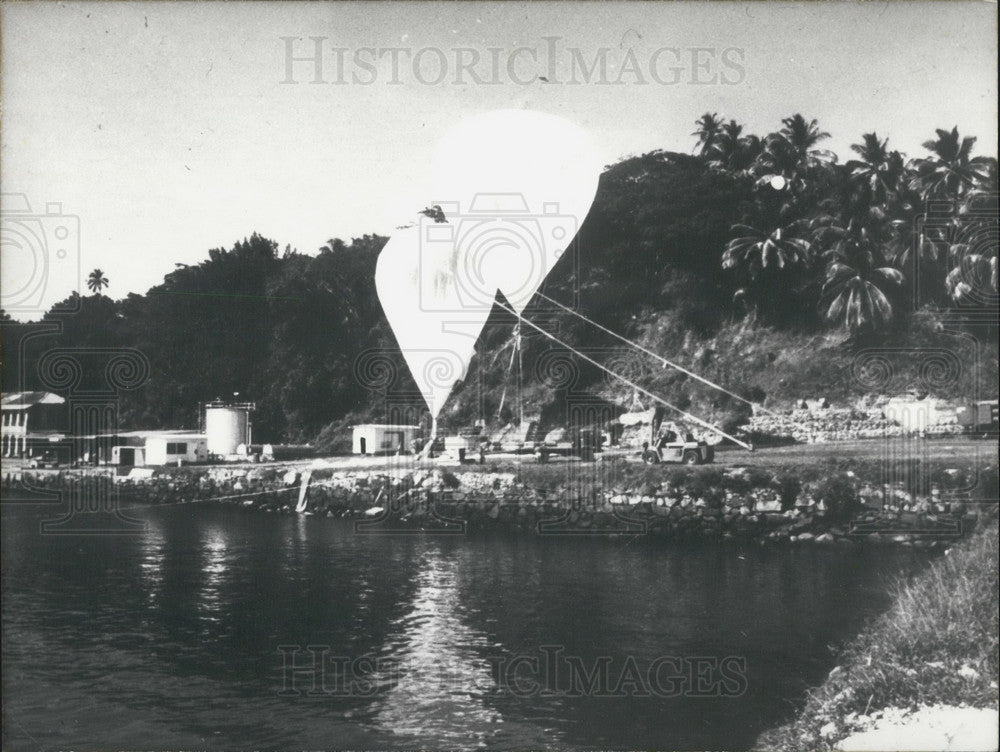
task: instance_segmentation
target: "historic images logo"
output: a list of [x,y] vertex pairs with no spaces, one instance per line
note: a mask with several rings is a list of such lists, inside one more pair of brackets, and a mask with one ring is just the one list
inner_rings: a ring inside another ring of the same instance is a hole
[[545,36],[534,46],[490,47],[482,49],[471,47],[341,47],[329,36],[282,36],[282,84],[383,85],[513,85],[526,86],[537,82],[549,85],[588,85],[731,86],[743,83],[747,75],[747,52],[743,47],[667,46],[649,50],[638,50],[634,47],[601,47],[589,50],[567,45],[561,36]]
[[418,677],[424,692],[464,690],[523,698],[533,697],[732,698],[743,696],[748,687],[748,662],[744,656],[695,656],[661,655],[649,660],[641,660],[631,655],[617,658],[607,655],[586,658],[567,654],[560,645],[541,645],[537,653],[489,656],[475,663],[435,660],[421,661],[404,661],[368,654],[354,657],[333,654],[329,645],[278,645],[282,683],[278,694],[283,697],[332,698],[341,697],[368,698],[390,691],[402,681]]

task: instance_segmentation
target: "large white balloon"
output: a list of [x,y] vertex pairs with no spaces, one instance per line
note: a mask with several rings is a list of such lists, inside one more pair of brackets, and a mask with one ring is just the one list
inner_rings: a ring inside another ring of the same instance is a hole
[[396,231],[382,252],[375,272],[378,295],[412,374],[435,420],[457,380],[463,379],[474,352],[474,346],[500,290],[519,315],[574,238],[594,199],[601,168],[584,130],[554,115],[521,110],[501,110],[470,117],[458,124],[440,142],[432,178],[432,203],[440,205],[447,221],[423,216],[417,226]]
[[441,205],[449,222],[455,226],[456,263],[466,267],[469,278],[460,280],[476,294],[465,296],[469,304],[492,306],[497,288],[520,314],[566,249],[589,211],[597,190],[601,167],[586,131],[569,121],[551,114],[522,110],[497,110],[466,118],[444,137],[438,146],[436,165],[431,185],[436,204]]
[[[375,278],[379,299],[412,375],[435,420],[457,381],[464,379],[480,332],[489,314],[489,309],[463,306],[446,248],[422,247],[420,241],[421,226],[397,230],[382,250],[377,263]],[[423,275],[433,277],[431,284],[424,286],[420,282]]]

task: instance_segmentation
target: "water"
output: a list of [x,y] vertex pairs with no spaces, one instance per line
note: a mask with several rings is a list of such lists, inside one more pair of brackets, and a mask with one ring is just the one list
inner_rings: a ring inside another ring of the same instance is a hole
[[[855,633],[865,619],[888,604],[887,588],[894,577],[920,567],[925,558],[912,552],[799,548],[680,547],[650,540],[489,535],[469,536],[358,536],[348,521],[268,515],[244,509],[191,505],[131,510],[148,523],[145,534],[121,536],[40,536],[39,520],[54,515],[32,508],[3,509],[4,736],[6,749],[191,748],[582,747],[746,748],[763,729],[790,717],[807,686],[818,683],[834,664],[829,646]],[[605,663],[612,688],[633,664],[648,681],[622,685],[626,696],[572,689],[567,658],[588,671]],[[291,675],[291,662],[311,666],[310,645],[329,647],[322,671]],[[709,696],[691,696],[693,658],[699,658]],[[359,660],[349,695],[340,660]],[[722,681],[718,662],[729,657],[730,681]],[[562,671],[550,678],[545,658]]]

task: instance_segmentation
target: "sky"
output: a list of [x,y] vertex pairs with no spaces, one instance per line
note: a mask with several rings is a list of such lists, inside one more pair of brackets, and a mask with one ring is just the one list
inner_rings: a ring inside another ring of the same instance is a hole
[[[893,2],[742,3],[734,2],[471,3],[29,2],[3,5],[0,68],[0,187],[3,191],[4,241],[0,263],[5,308],[26,319],[81,285],[79,278],[97,266],[105,271],[113,298],[147,290],[180,263],[193,264],[255,231],[302,252],[313,253],[330,238],[389,233],[436,197],[427,194],[437,143],[465,117],[500,108],[524,108],[562,116],[586,130],[604,163],[656,149],[692,151],[694,121],[706,111],[734,118],[759,135],[779,128],[781,118],[800,111],[833,135],[825,144],[844,160],[863,132],[874,130],[910,156],[924,155],[920,144],[944,126],[978,137],[976,153],[997,154],[997,5],[985,2]],[[32,229],[51,257],[40,285],[34,288],[37,251],[25,251],[24,228]]]

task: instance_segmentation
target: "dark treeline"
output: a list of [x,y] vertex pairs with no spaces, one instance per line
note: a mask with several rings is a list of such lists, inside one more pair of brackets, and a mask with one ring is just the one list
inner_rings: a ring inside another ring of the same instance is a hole
[[[935,316],[974,316],[995,303],[997,290],[997,161],[971,154],[975,139],[944,129],[924,145],[927,154],[910,160],[873,132],[862,136],[845,164],[821,147],[828,134],[798,114],[784,120],[780,129],[763,137],[744,133],[741,125],[708,113],[698,120],[694,155],[658,151],[623,160],[604,171],[595,203],[578,236],[575,253],[567,253],[545,281],[544,293],[575,306],[592,319],[722,378],[739,363],[707,363],[703,345],[734,329],[803,338],[840,333],[845,346],[904,340]],[[350,419],[383,417],[378,403],[391,391],[414,391],[378,301],[373,280],[376,258],[387,239],[379,236],[330,241],[315,255],[303,255],[255,234],[227,249],[213,249],[201,264],[179,267],[145,294],[114,300],[101,293],[115,275],[95,269],[73,315],[50,312],[41,323],[58,323],[58,331],[29,341],[21,364],[17,341],[31,327],[4,318],[4,389],[40,388],[33,364],[51,347],[133,347],[149,358],[150,376],[145,387],[122,395],[121,422],[132,427],[194,427],[199,402],[236,393],[259,404],[254,423],[259,436],[274,440],[324,440]],[[445,419],[458,425],[481,416],[509,420],[513,408],[495,414],[506,384],[513,321],[498,308],[480,339],[480,353]],[[552,346],[538,336],[525,338],[525,398],[535,410],[554,400],[552,387],[533,365],[552,354]],[[612,344],[581,322],[538,304],[527,315],[544,317],[569,343]],[[677,396],[681,386],[661,376],[646,382]],[[732,387],[765,393],[743,374],[732,377]],[[598,374],[583,369],[572,389],[596,383]],[[391,366],[388,380],[371,356],[378,351]]]
[[[117,301],[98,293],[55,306],[53,310],[76,310],[69,315],[50,313],[39,324],[19,325],[5,321],[4,391],[17,388],[18,355],[12,345],[24,330],[37,329],[52,321],[62,328],[57,334],[31,339],[26,351],[28,361],[37,362],[43,352],[55,347],[130,347],[139,350],[150,362],[150,375],[142,389],[122,393],[120,414],[123,425],[147,427],[197,427],[199,402],[240,393],[240,399],[258,402],[255,427],[261,437],[312,438],[323,425],[359,406],[366,394],[354,377],[352,367],[357,354],[373,342],[392,342],[374,290],[373,273],[377,256],[387,238],[367,235],[348,244],[334,239],[314,256],[279,250],[276,243],[255,234],[227,249],[213,249],[206,260],[195,266],[180,265],[144,295],[131,294]],[[42,388],[30,362],[25,370],[25,388]],[[99,384],[103,374],[92,374],[92,380]]]

